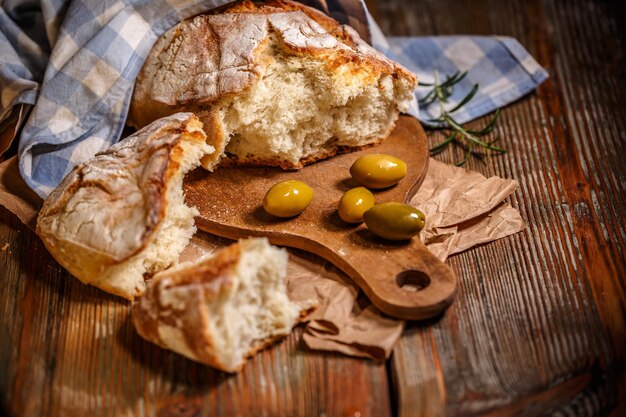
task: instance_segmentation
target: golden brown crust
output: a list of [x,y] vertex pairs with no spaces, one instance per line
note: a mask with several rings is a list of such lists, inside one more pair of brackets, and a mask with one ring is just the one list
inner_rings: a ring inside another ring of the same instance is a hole
[[[417,85],[413,74],[367,45],[351,27],[342,25],[319,11],[295,2],[283,0],[260,2],[245,0],[210,13],[197,16],[181,23],[161,37],[151,52],[137,79],[128,119],[130,125],[140,127],[154,118],[184,109],[204,114],[205,130],[217,149],[215,156],[205,158],[202,165],[211,171],[217,164],[224,150],[218,145],[228,141],[217,110],[226,100],[246,91],[261,79],[266,64],[262,50],[271,39],[288,54],[314,59],[322,63],[328,73],[340,73],[348,79],[353,78],[373,84],[383,76],[389,76],[408,85]],[[319,154],[305,157],[296,163],[279,158],[269,161],[251,157],[228,158],[221,165],[245,164],[278,166],[287,169],[297,169],[304,165],[333,155],[343,150],[330,148],[321,150]],[[352,148],[342,148],[346,152]]]
[[[269,245],[265,239],[252,239],[238,242],[220,250],[211,257],[179,266],[155,275],[145,294],[134,303],[131,308],[132,320],[137,331],[144,338],[165,348],[173,350],[189,358],[228,372],[235,372],[241,369],[245,358],[249,357],[283,337],[284,335],[271,335],[260,340],[252,340],[248,350],[240,361],[233,365],[224,363],[221,359],[231,353],[218,351],[224,342],[218,344],[216,338],[220,336],[211,323],[226,317],[210,317],[209,314],[220,314],[221,309],[216,307],[219,302],[230,302],[229,298],[240,286],[238,267],[244,251],[259,249],[257,245]],[[292,326],[305,318],[316,306],[307,305],[291,311],[293,321]],[[280,274],[286,273],[287,253],[274,248],[271,257],[279,256],[285,269]],[[264,256],[257,252],[249,256]]]
[[206,142],[200,121],[191,113],[181,113],[157,121],[73,169],[46,200],[39,214],[36,231],[49,251],[57,261],[83,282],[98,286],[106,291],[131,299],[138,294],[136,289],[123,288],[101,279],[109,268],[123,263],[145,249],[165,219],[168,204],[167,195],[168,185],[178,173],[183,155],[183,142],[191,142],[201,145]]
[[216,299],[224,291],[228,291],[233,283],[232,276],[241,251],[240,244],[236,243],[219,251],[211,259],[194,264],[181,266],[158,274],[153,277],[145,294],[132,305],[132,320],[139,334],[146,339],[165,348],[172,348],[172,340],[164,340],[159,331],[160,325],[179,329],[183,341],[174,341],[174,343],[183,343],[189,351],[185,355],[215,368],[232,371],[219,361],[213,336],[209,331],[210,327],[206,303]]
[[[193,286],[197,284],[202,284],[206,294],[214,298],[219,291],[216,290],[224,283],[215,285],[216,281],[226,279],[231,274],[241,255],[241,245],[237,242],[216,252],[210,261],[172,269],[160,274],[167,276],[166,284],[162,289],[168,289],[175,286]],[[155,279],[160,279],[156,276]]]
[[[230,13],[230,14],[239,13],[254,13],[265,14],[292,11],[299,11],[303,12],[310,18],[314,20],[327,31],[337,37],[343,39],[345,33],[341,24],[334,19],[328,16],[319,10],[306,6],[301,3],[287,0],[275,0],[256,2],[249,0],[245,0],[228,6],[222,10],[212,11],[211,14]],[[345,39],[351,41],[351,39]]]
[[[184,265],[155,275],[144,295],[132,305],[132,318],[136,329],[141,336],[163,347],[176,350],[188,357],[218,369],[234,372],[239,369],[232,369],[220,361],[209,321],[208,312],[204,305],[215,300],[225,291],[229,291],[233,284],[234,271],[241,254],[241,243],[235,243],[217,252],[209,259],[188,265]],[[178,329],[178,335],[182,340],[164,339],[158,328]]]
[[220,116],[220,109],[212,108],[208,111],[202,111],[197,113],[198,116],[203,123],[207,134],[207,142],[215,148],[216,152],[204,156],[201,161],[201,166],[209,171],[213,171],[220,161],[226,146],[227,136],[222,122]]
[[[182,22],[164,35],[157,41],[138,76],[127,123],[137,128],[143,126],[153,119],[182,110],[197,112],[223,98],[243,91],[259,79],[261,72],[255,50],[266,41],[270,32],[278,34],[283,46],[294,54],[317,58],[325,64],[329,72],[347,64],[349,70],[362,75],[370,74],[372,78],[385,74],[406,79],[416,85],[415,76],[409,71],[384,56],[362,41],[352,28],[342,25],[315,9],[291,1],[274,1],[263,3],[243,1],[216,14],[204,14]],[[311,19],[325,31],[312,27],[307,17]],[[176,76],[177,66],[182,67],[182,72]],[[168,75],[174,78],[162,79]]]

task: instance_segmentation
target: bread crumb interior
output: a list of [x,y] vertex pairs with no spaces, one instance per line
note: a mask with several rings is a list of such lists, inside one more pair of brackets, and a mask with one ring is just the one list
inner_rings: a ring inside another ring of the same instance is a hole
[[242,247],[241,256],[234,272],[238,278],[230,291],[224,291],[219,299],[208,304],[211,332],[215,334],[216,352],[223,356],[219,360],[230,369],[237,369],[252,351],[263,347],[263,343],[272,338],[287,335],[291,330],[299,315],[300,307],[288,299],[285,280],[288,258],[286,251],[270,246],[266,239],[249,239],[241,242]]
[[[308,158],[315,159],[339,146],[357,147],[376,143],[389,133],[400,111],[406,110],[412,97],[412,88],[409,81],[402,79],[394,80],[391,75],[357,70],[351,62],[342,63],[334,70],[329,70],[323,58],[297,54],[287,49],[278,36],[272,34],[256,51],[259,61],[269,62],[260,80],[247,90],[237,96],[225,98],[219,107],[226,139],[224,149],[217,149],[218,156],[224,153],[230,158],[242,162],[258,162],[277,165],[283,160],[295,165]],[[212,169],[220,160],[203,162],[205,168]]]

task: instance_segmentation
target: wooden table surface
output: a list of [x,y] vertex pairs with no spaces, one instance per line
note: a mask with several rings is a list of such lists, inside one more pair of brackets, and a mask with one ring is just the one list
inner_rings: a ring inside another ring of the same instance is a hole
[[[538,0],[431,0],[427,1],[371,0],[368,5],[386,33],[396,35],[496,34],[516,37],[548,70],[551,78],[535,93],[504,109],[498,129],[508,153],[484,162],[471,161],[468,167],[483,173],[517,179],[521,187],[510,200],[528,223],[526,231],[453,257],[448,262],[460,278],[457,300],[441,319],[409,326],[386,365],[307,349],[300,341],[300,329],[280,345],[259,355],[236,377],[217,372],[141,341],[128,321],[126,304],[78,282],[55,263],[36,236],[5,209],[0,209],[0,358],[0,412],[12,416],[92,415],[225,416],[434,416],[499,415],[626,416],[626,294],[625,229],[626,207],[626,17],[624,1]],[[449,150],[438,157],[447,162],[459,157]],[[442,139],[431,133],[433,142]]]

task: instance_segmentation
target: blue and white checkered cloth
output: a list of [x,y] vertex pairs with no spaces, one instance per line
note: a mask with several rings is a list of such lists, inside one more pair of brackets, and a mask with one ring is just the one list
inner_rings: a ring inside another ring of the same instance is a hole
[[[28,0],[0,0],[0,123],[25,106],[34,106],[21,134],[18,151],[21,174],[28,185],[44,199],[75,165],[86,160],[119,140],[123,129],[136,76],[156,39],[180,20],[230,2],[226,0],[44,0],[36,2],[42,9],[34,9]],[[364,12],[373,45],[417,74],[419,80],[432,81],[435,68],[444,75],[466,70],[469,74],[455,90],[450,105],[464,96],[476,82],[480,84],[479,92],[467,107],[455,114],[458,121],[463,122],[482,116],[523,96],[547,78],[547,74],[518,42],[510,38],[461,36],[455,37],[385,38],[367,11],[362,0],[305,0],[310,4],[317,4],[344,23],[356,3]],[[422,109],[419,116],[415,105],[410,112],[425,121],[438,116],[436,107]],[[418,89],[417,96],[424,93]]]
[[[454,91],[447,106],[450,110],[467,95],[475,84],[479,84],[479,89],[470,102],[454,113],[455,120],[460,123],[465,123],[489,113],[514,101],[527,94],[548,78],[548,74],[523,47],[516,39],[506,37],[452,36],[441,36],[437,37],[394,37],[388,38],[388,47],[377,46],[377,48],[416,74],[422,83],[433,83],[435,69],[441,76],[452,75],[458,71],[468,71],[467,76],[455,86]],[[418,119],[427,124],[431,120],[439,117],[440,111],[439,104],[435,104],[419,109]],[[415,93],[418,99],[427,94],[431,87],[419,87]]]

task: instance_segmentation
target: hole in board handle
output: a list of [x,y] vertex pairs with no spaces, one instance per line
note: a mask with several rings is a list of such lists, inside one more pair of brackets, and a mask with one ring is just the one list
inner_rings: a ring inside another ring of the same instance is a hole
[[431,283],[429,276],[423,272],[416,270],[408,270],[400,273],[396,276],[396,282],[398,286],[407,291],[411,292],[415,292],[420,291],[427,287]]

